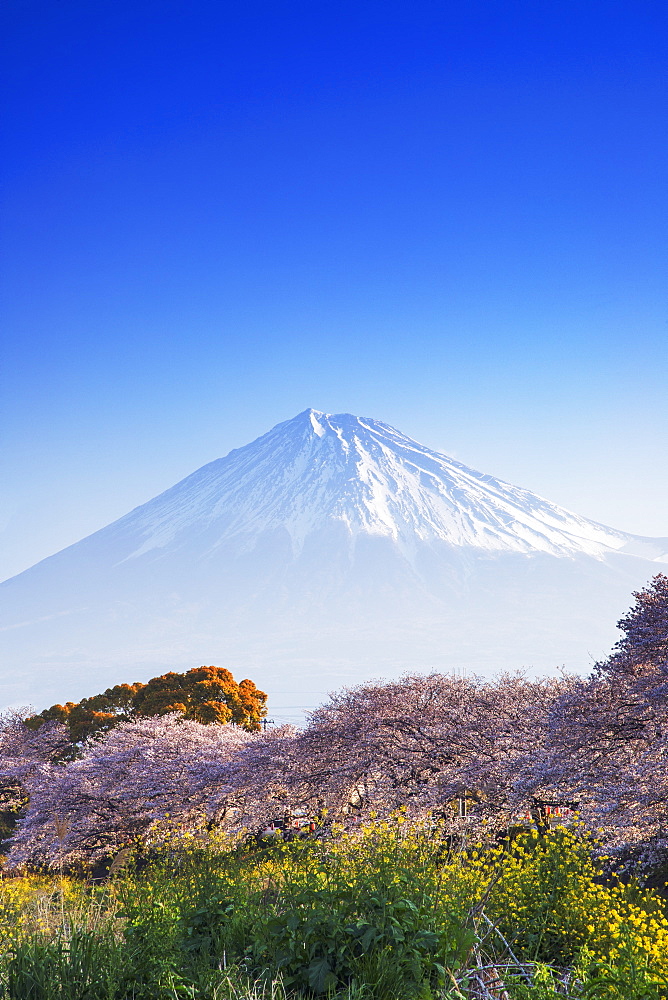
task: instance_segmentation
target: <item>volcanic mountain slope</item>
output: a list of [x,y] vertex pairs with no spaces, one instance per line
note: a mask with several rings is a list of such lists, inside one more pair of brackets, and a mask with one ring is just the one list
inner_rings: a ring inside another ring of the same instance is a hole
[[0,585],[0,646],[2,657],[3,704],[31,701],[37,706],[91,693],[113,683],[147,678],[153,673],[213,662],[253,678],[279,701],[310,705],[335,686],[408,670],[456,668],[482,672],[525,666],[545,671],[563,663],[583,670],[614,642],[614,622],[630,601],[630,592],[668,562],[668,539],[647,539],[611,529],[573,514],[529,492],[482,474],[425,447],[378,420],[307,410],[251,443],[210,464],[107,527]]

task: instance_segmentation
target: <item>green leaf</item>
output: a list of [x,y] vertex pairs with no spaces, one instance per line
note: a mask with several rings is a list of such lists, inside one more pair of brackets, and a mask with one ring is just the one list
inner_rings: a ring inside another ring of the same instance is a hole
[[331,967],[327,959],[322,958],[314,961],[308,966],[308,980],[310,988],[317,993],[324,993],[327,989],[335,987],[338,981],[332,972]]

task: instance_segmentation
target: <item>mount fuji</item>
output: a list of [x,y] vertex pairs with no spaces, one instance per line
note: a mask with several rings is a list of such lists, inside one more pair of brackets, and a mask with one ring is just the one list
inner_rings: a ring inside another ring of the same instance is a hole
[[310,706],[322,699],[328,690],[374,677],[424,670],[460,670],[483,674],[522,667],[541,674],[562,665],[584,671],[615,642],[615,621],[629,604],[631,593],[668,563],[668,540],[634,536],[577,516],[529,492],[473,470],[418,443],[381,421],[308,409],[251,443],[200,469],[170,489],[106,527],[0,585],[1,703],[45,705],[92,694],[110,685],[210,663],[229,667],[238,677],[248,675],[269,693],[271,706]]

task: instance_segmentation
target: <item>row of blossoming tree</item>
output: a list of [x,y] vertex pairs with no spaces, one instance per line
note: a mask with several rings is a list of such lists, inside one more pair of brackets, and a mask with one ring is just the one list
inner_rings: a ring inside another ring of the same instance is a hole
[[[10,842],[9,866],[61,864],[83,866],[111,856],[132,843],[157,841],[169,829],[192,831],[218,824],[256,832],[287,809],[323,817],[323,830],[333,821],[358,821],[372,813],[383,815],[400,808],[413,817],[436,816],[452,828],[479,823],[489,831],[505,830],[520,814],[547,802],[577,802],[581,817],[621,851],[656,857],[668,849],[668,577],[660,574],[635,596],[634,606],[618,624],[623,634],[610,656],[586,679],[564,676],[533,681],[517,673],[490,680],[435,674],[405,677],[397,682],[361,685],[332,695],[301,730],[286,726],[264,733],[259,726],[265,696],[248,680],[237,686],[228,671],[222,671],[230,697],[242,687],[247,712],[217,710],[212,698],[176,699],[144,696],[131,706],[126,691],[122,707],[105,705],[106,719],[90,725],[76,706],[26,718],[18,714],[6,718],[1,736],[1,778],[5,808],[23,811]],[[463,797],[474,805],[471,816],[464,822],[450,805]]]

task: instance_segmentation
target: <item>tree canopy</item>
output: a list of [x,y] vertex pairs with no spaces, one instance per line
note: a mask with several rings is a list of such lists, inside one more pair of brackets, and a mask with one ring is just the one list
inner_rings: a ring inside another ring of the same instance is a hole
[[180,713],[185,719],[205,724],[219,724],[232,723],[251,731],[260,730],[260,721],[266,713],[267,695],[256,687],[253,681],[245,679],[237,683],[229,670],[214,666],[201,666],[185,673],[169,672],[151,679],[147,683],[121,684],[76,703],[56,704],[32,717],[27,723],[33,730],[48,722],[60,722],[68,727],[72,742],[78,743],[93,735],[103,733],[123,722],[149,717]]
[[636,665],[643,664],[666,670],[668,658],[668,576],[659,572],[650,582],[648,586],[634,593],[635,603],[625,616],[618,621],[618,627],[624,634],[615,647],[616,651],[608,662],[609,666],[615,667],[620,661]]
[[[19,747],[21,755],[14,764],[14,774],[20,767],[31,801],[25,817],[20,820],[13,842],[13,864],[33,863],[36,867],[66,859],[69,866],[104,858],[146,836],[151,830],[156,836],[160,828],[171,823],[196,828],[211,820],[218,821],[225,812],[224,799],[216,809],[209,805],[211,773],[217,774],[235,753],[262,736],[231,725],[204,725],[172,713],[159,717],[148,717],[121,723],[99,738],[86,741],[78,758],[66,763],[35,766],[33,746]],[[38,732],[53,728],[51,743],[63,727],[52,722]]]
[[[410,676],[392,682],[366,684],[331,695],[300,730],[285,726],[266,733],[259,730],[266,696],[247,680],[237,685],[228,671],[210,667],[155,678],[147,684],[123,685],[75,705],[55,706],[31,720],[7,719],[0,729],[0,776],[19,805],[30,798],[25,816],[19,822],[9,859],[9,865],[79,863],[106,856],[136,837],[157,837],[165,822],[186,829],[223,821],[234,828],[260,831],[276,816],[292,809],[347,825],[400,809],[410,817],[436,817],[456,836],[476,829],[476,837],[502,831],[543,805],[576,803],[583,822],[599,831],[607,849],[622,856],[666,860],[668,848],[668,578],[660,574],[635,595],[635,604],[619,624],[624,637],[591,676],[530,679],[518,674],[486,679],[435,674]],[[65,836],[54,834],[55,812],[71,823]],[[68,734],[79,742],[69,759],[61,752]],[[466,817],[451,807],[461,797],[472,806]],[[206,722],[238,723],[213,727]]]

